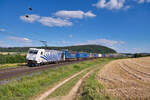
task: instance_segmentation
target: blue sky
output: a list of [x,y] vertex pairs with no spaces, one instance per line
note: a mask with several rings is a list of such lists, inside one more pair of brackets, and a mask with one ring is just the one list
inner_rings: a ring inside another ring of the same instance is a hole
[[[0,0],[0,10],[1,14],[0,19],[0,47],[25,46],[41,46],[40,40],[44,40],[47,41],[49,46],[63,46],[83,44],[91,44],[104,45],[113,48],[119,52],[150,52],[150,44],[149,46],[150,40],[150,0]],[[32,12],[27,8],[32,7]],[[25,17],[26,14],[30,17]]]

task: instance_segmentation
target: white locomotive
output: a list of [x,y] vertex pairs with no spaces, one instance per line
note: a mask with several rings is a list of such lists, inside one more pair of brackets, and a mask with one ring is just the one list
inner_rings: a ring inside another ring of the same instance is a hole
[[63,51],[53,50],[38,49],[34,48],[30,48],[28,52],[26,57],[27,63],[29,66],[35,66],[46,63],[50,63],[60,61],[64,61],[65,59],[64,52]]

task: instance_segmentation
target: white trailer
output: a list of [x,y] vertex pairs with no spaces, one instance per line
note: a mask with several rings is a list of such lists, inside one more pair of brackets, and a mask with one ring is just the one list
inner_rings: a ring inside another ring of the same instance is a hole
[[98,57],[101,58],[102,56],[102,54],[98,54]]

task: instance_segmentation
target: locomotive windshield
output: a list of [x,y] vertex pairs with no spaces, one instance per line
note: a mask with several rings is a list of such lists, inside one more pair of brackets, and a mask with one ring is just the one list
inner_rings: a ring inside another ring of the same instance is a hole
[[38,52],[38,50],[31,50],[30,49],[29,54],[37,54]]

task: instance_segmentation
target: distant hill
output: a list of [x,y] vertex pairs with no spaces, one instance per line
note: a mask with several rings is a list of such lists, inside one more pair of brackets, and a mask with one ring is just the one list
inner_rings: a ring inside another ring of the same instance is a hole
[[[116,53],[116,51],[110,48],[104,46],[96,45],[79,45],[75,46],[71,46],[59,47],[47,47],[47,49],[51,49],[58,50],[67,49],[73,51],[81,51],[79,52],[83,51],[81,52],[97,53],[103,53],[101,54],[108,53]],[[2,48],[1,46],[0,51],[1,52],[27,52],[29,48],[33,48],[31,47],[16,47]],[[35,48],[45,48],[43,47],[32,47]]]

